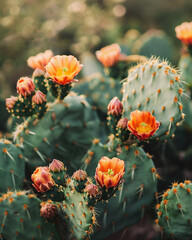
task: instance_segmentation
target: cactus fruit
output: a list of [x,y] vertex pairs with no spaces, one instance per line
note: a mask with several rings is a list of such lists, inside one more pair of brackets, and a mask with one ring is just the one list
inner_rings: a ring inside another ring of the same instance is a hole
[[158,218],[156,221],[160,226],[162,230],[163,231],[168,235],[172,237],[177,240],[191,239],[192,233],[192,212],[191,208],[192,196],[192,184],[190,180],[187,180],[183,183],[174,183],[172,184],[172,188],[167,190],[162,196],[161,204],[157,204],[157,212]]
[[131,225],[136,222],[142,218],[146,207],[150,205],[152,201],[156,191],[157,178],[156,175],[156,170],[152,161],[143,150],[141,147],[137,147],[133,145],[129,147],[125,145],[122,145],[122,143],[111,137],[112,138],[108,145],[102,145],[97,138],[95,139],[92,146],[83,160],[83,165],[89,175],[93,175],[93,169],[98,165],[98,159],[101,159],[102,156],[106,156],[110,158],[117,157],[125,161],[125,166],[124,183],[122,183],[121,190],[117,194],[117,198],[112,198],[107,202],[99,202],[96,206],[99,210],[99,214],[98,223],[103,227],[93,233],[92,239],[103,239],[111,234]]
[[123,99],[122,101],[124,109],[123,117],[127,117],[129,120],[131,112],[137,110],[144,111],[148,111],[154,115],[160,124],[159,130],[152,136],[152,139],[166,138],[169,136],[171,136],[179,122],[184,118],[184,114],[182,112],[183,107],[182,105],[183,85],[180,79],[180,74],[166,62],[163,62],[158,59],[153,59],[153,58],[148,61],[129,70],[129,74],[127,80],[123,85]]
[[53,239],[51,240],[61,239],[58,234],[57,228],[54,223],[47,222],[44,218],[40,216],[40,205],[41,201],[33,194],[28,194],[22,190],[17,192],[8,192],[4,194],[0,197],[0,223],[1,221],[0,234],[1,238],[9,240],[18,239],[23,239],[27,240],[31,239],[42,240]]
[[0,142],[0,160],[1,158],[0,165],[0,174],[1,178],[0,187],[0,192],[4,192],[8,190],[7,189],[11,190],[13,189],[14,190],[22,187],[24,183],[25,171],[25,163],[21,150],[18,146],[11,143],[10,141],[1,139]]

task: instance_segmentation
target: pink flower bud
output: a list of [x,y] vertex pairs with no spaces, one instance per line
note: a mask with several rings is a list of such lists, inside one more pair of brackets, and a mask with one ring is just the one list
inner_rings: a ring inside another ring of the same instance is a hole
[[25,77],[23,77],[19,79],[17,83],[17,92],[23,96],[26,97],[32,95],[35,91],[35,86],[31,78]]
[[63,162],[62,162],[58,160],[54,159],[50,165],[49,163],[49,170],[52,172],[59,172],[64,170],[64,166]]
[[16,102],[18,99],[17,97],[11,96],[10,98],[6,98],[6,106],[7,110],[11,110],[14,106]]
[[32,98],[32,101],[38,105],[43,104],[41,103],[46,102],[46,96],[47,95],[43,94],[39,89],[34,95]]
[[85,189],[85,192],[89,193],[87,194],[94,197],[96,197],[96,196],[99,192],[99,191],[98,187],[94,184],[88,184]]
[[121,115],[123,110],[123,106],[122,104],[117,97],[114,97],[109,103],[107,108],[108,110],[108,114],[111,114],[113,116],[119,116]]
[[56,216],[58,212],[57,213],[57,208],[55,204],[45,203],[44,202],[41,204],[40,215],[48,220],[52,219]]
[[76,171],[73,175],[72,178],[78,181],[84,181],[87,177],[87,173],[86,172],[82,170],[80,170]]
[[117,124],[117,127],[121,129],[127,129],[128,120],[125,116],[125,118],[120,119]]
[[39,192],[46,192],[50,190],[54,185],[55,183],[50,172],[48,167],[38,167],[33,173],[31,177],[32,181],[34,182],[33,187]]

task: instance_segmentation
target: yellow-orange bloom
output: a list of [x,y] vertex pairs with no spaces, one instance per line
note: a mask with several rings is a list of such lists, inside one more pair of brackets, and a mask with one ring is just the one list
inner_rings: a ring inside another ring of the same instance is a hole
[[160,124],[156,120],[156,119],[150,112],[146,111],[141,111],[137,110],[133,112],[132,112],[130,116],[130,121],[128,121],[128,128],[132,133],[133,134],[140,139],[146,139],[152,136],[158,129]]
[[27,59],[27,62],[28,66],[34,69],[38,69],[37,68],[42,70],[45,71],[45,67],[54,55],[52,51],[51,50],[47,50],[44,52],[42,52],[36,55],[37,56],[32,56]]
[[119,61],[120,55],[121,50],[119,45],[115,43],[115,44],[110,45],[100,49],[99,51],[96,51],[96,56],[99,61],[106,67],[110,67],[112,66]]
[[192,22],[185,22],[175,28],[177,38],[183,42],[184,44],[188,45],[192,45]]
[[65,55],[61,56],[58,55],[54,57],[50,61],[45,68],[50,78],[51,78],[57,83],[62,85],[69,84],[74,81],[75,81],[74,78],[81,70],[83,66],[75,57],[71,55],[69,56]]
[[106,188],[115,187],[118,185],[123,176],[125,171],[124,162],[124,161],[119,159],[115,157],[111,159],[105,156],[101,158],[96,169],[95,178],[97,182],[101,187],[105,186]]
[[50,190],[54,185],[55,183],[50,172],[48,167],[38,167],[33,173],[31,176],[32,181],[34,182],[33,187],[39,192],[46,192]]

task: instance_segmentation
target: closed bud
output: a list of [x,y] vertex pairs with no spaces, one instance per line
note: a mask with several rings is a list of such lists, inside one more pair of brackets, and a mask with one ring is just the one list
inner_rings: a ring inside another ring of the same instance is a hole
[[51,220],[55,218],[57,214],[58,214],[56,205],[55,204],[45,203],[44,202],[41,204],[40,215],[43,217],[48,220]]
[[86,191],[88,195],[91,196],[96,197],[98,195],[99,191],[98,187],[94,184],[88,184],[87,186],[86,184],[85,193]]
[[128,120],[125,116],[125,118],[120,119],[117,124],[117,127],[121,129],[126,130],[127,128]]
[[32,101],[38,105],[40,105],[44,102],[46,102],[46,95],[44,94],[39,90],[33,95],[32,100]]
[[59,172],[64,170],[64,166],[63,162],[62,162],[58,160],[54,159],[50,165],[49,163],[49,170],[52,172]]
[[82,170],[80,170],[76,171],[73,175],[72,178],[78,181],[84,181],[87,177],[87,173],[86,172]]
[[33,173],[31,177],[32,181],[34,182],[33,186],[38,192],[42,192],[44,193],[48,191],[53,187],[55,183],[50,172],[48,167],[38,167]]
[[117,97],[114,97],[109,103],[107,108],[108,110],[108,114],[111,114],[113,116],[120,116],[122,115],[123,107],[122,103],[121,103]]
[[25,77],[23,77],[19,79],[17,83],[17,92],[23,96],[24,97],[26,97],[32,95],[35,91],[35,86],[31,78]]
[[11,110],[14,106],[16,102],[18,99],[17,97],[11,96],[10,98],[6,98],[6,106],[7,110]]

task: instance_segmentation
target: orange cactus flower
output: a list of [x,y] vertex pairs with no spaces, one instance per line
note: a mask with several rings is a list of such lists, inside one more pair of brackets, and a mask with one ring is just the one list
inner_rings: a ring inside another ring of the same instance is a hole
[[58,56],[53,57],[46,67],[45,67],[48,74],[50,78],[57,83],[62,85],[69,84],[75,81],[74,78],[81,70],[83,66],[75,57],[71,55],[69,56],[65,55],[61,56],[57,55]]
[[39,192],[46,192],[50,190],[54,185],[55,183],[50,172],[48,167],[38,167],[33,173],[31,177],[32,181],[34,182],[33,187]]
[[128,128],[132,133],[133,134],[140,139],[146,139],[152,136],[158,129],[160,124],[156,120],[156,119],[150,112],[146,111],[141,111],[137,110],[133,112],[132,112],[130,116],[130,121],[128,121]]
[[32,95],[35,91],[35,86],[31,78],[25,77],[20,78],[17,82],[17,92],[23,96],[26,97]]
[[183,42],[184,44],[188,45],[192,45],[192,22],[185,22],[175,28],[177,38]]
[[125,171],[124,162],[124,161],[119,159],[115,157],[111,159],[105,156],[101,158],[96,169],[95,178],[97,182],[101,187],[105,186],[107,189],[111,187],[116,187],[119,183],[123,176]]
[[110,45],[100,49],[99,51],[96,51],[96,56],[99,61],[106,67],[110,67],[112,66],[119,61],[120,55],[121,50],[119,45],[115,43],[115,44]]
[[27,59],[27,62],[28,66],[34,69],[38,69],[36,68],[43,70],[41,71],[45,71],[45,67],[54,55],[52,51],[51,50],[47,50],[44,52],[42,52],[36,55],[37,56],[32,56]]

